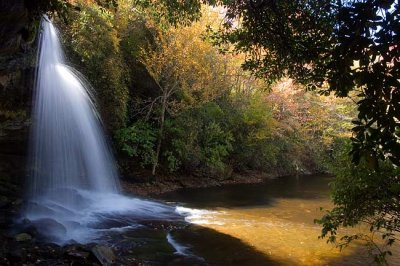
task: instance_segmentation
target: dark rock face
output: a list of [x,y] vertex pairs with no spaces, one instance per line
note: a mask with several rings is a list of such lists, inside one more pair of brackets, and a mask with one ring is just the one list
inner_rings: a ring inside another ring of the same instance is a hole
[[[27,94],[27,88],[31,83],[31,70],[34,64],[35,57],[34,44],[36,37],[36,33],[35,26],[29,18],[29,12],[25,5],[25,1],[21,0],[0,0],[0,93],[2,106],[4,109],[4,97],[12,104],[18,103],[20,105],[26,104],[25,98]],[[11,99],[17,102],[10,102]]]
[[0,0],[0,188],[0,195],[7,197],[20,195],[24,177],[26,160],[28,131],[29,122],[28,117],[31,104],[31,93],[32,89],[35,58],[35,47],[36,31],[33,23],[29,16],[29,11],[24,0]]
[[[10,258],[18,258],[14,265],[18,265],[19,258],[24,257],[26,252],[20,248],[13,249],[9,244],[14,242],[24,244],[30,241],[18,242],[12,238],[7,240],[4,236],[18,213],[21,206],[23,190],[26,173],[26,162],[29,121],[28,116],[30,108],[35,58],[35,31],[27,8],[24,0],[0,0],[0,229],[0,241],[4,246],[0,248],[0,257],[4,257],[4,252],[11,252]],[[4,261],[0,261],[0,265],[8,265]],[[18,238],[20,241],[22,236],[27,236],[23,235]]]
[[0,25],[0,55],[11,55],[15,53],[20,48],[24,32],[26,36],[25,28],[28,22],[28,11],[26,8],[23,0],[15,0],[11,1],[5,0],[0,0],[0,16],[1,20]]

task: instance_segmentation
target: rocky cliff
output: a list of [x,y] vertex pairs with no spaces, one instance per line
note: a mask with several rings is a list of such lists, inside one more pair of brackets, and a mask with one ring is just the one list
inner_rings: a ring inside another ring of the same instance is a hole
[[36,52],[35,50],[37,30],[35,24],[30,15],[30,10],[25,1],[21,0],[0,0],[0,195],[3,199],[7,197],[19,196],[24,179],[27,149],[27,140],[29,128],[29,115],[31,103],[32,86],[34,77]]

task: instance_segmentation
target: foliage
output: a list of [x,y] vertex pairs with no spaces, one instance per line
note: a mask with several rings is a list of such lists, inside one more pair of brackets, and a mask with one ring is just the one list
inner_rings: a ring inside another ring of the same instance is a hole
[[148,19],[147,24],[155,30],[154,35],[154,43],[150,43],[142,52],[139,57],[140,60],[154,79],[158,82],[160,89],[168,90],[171,94],[175,94],[179,99],[175,98],[175,100],[180,101],[175,107],[180,108],[182,104],[192,104],[196,102],[209,100],[226,91],[220,77],[224,75],[224,69],[223,58],[213,46],[202,38],[205,29],[203,24],[210,23],[211,18],[204,17],[201,21],[194,23],[190,26],[175,28],[171,26],[168,30],[153,28],[157,27],[152,19]]
[[[263,0],[259,1],[192,0],[188,1],[142,0],[132,0],[133,10],[150,15],[156,24],[165,29],[172,25],[189,25],[191,21],[199,19],[202,10],[201,3],[224,6],[225,20],[219,29],[213,32],[214,43],[220,46],[223,51],[231,50],[230,44],[234,45],[233,52],[247,54],[243,66],[271,83],[287,75],[311,89],[322,88],[322,93],[334,92],[338,96],[347,96],[350,91],[359,89],[358,118],[354,121],[353,160],[357,163],[361,157],[371,157],[375,162],[388,156],[394,164],[400,164],[399,123],[400,114],[397,105],[399,101],[399,29],[399,2],[395,0],[337,1],[328,0],[278,1]],[[59,11],[68,2],[60,0],[39,1],[40,10]],[[103,6],[116,8],[115,1],[105,0],[97,2]],[[324,83],[330,84],[328,88],[323,88]]]
[[264,100],[262,93],[250,96],[236,95],[232,97],[231,103],[228,102],[224,107],[226,113],[231,114],[227,118],[229,129],[230,127],[234,137],[234,148],[231,156],[231,160],[235,161],[235,166],[236,170],[243,170],[252,169],[261,171],[273,168],[276,164],[277,147],[273,143],[273,133],[276,123],[272,116],[272,110]]
[[157,133],[155,129],[150,126],[147,122],[139,121],[129,127],[118,130],[116,137],[117,142],[121,150],[127,155],[135,159],[139,160],[142,167],[148,166],[153,164],[155,159],[155,154],[154,150],[156,143],[157,137]]
[[[339,23],[337,32],[338,44],[332,52],[334,61],[328,66],[328,76],[331,90],[336,91],[340,94],[345,94],[356,87],[360,89],[358,107],[358,116],[355,122],[352,153],[354,162],[358,163],[361,157],[374,160],[374,164],[387,157],[396,165],[400,166],[400,112],[399,108],[400,96],[400,54],[398,45],[400,41],[400,10],[399,1],[367,1],[365,2],[358,2],[340,8],[338,14]],[[355,19],[359,23],[354,23]],[[354,67],[353,62],[357,62]]]
[[[270,91],[272,84],[256,78],[248,71],[241,70],[241,62],[253,58],[244,55],[245,50],[236,49],[237,54],[220,54],[218,48],[211,43],[217,36],[209,36],[210,29],[219,29],[222,17],[218,9],[202,8],[194,1],[189,2],[120,0],[117,5],[107,1],[94,2],[80,1],[73,3],[80,11],[70,13],[70,24],[65,26],[66,42],[72,52],[74,62],[79,65],[96,89],[96,94],[102,115],[108,128],[118,133],[117,139],[122,152],[139,161],[145,169],[153,161],[153,168],[159,166],[170,171],[202,169],[203,173],[232,168],[237,171],[255,170],[269,172],[282,168],[292,172],[316,169],[317,157],[326,152],[332,137],[341,133],[334,129],[344,127],[338,121],[344,117],[334,117],[335,111],[326,106],[338,106],[336,102],[324,102],[309,93],[300,92],[293,83],[289,85],[287,92],[295,90],[293,94],[282,91]],[[140,135],[148,140],[150,130],[158,141],[149,143],[127,138]],[[231,16],[233,2],[226,2],[227,16]],[[281,10],[287,12],[298,4],[288,4]],[[149,131],[139,129],[143,123],[149,127]],[[291,19],[285,29],[290,28],[296,18]],[[155,160],[151,154],[150,149],[155,153]],[[320,16],[311,13],[304,16]],[[229,51],[233,46],[225,45]],[[293,52],[289,49],[281,52]],[[224,33],[228,34],[228,27]]]
[[171,151],[167,151],[163,153],[163,157],[166,158],[167,163],[167,167],[169,171],[170,172],[174,172],[178,170],[181,164],[181,161],[176,157],[174,155]]
[[[215,42],[223,47],[230,43],[235,45],[235,51],[246,52],[249,58],[243,66],[271,82],[286,75],[314,90],[318,86],[322,93],[334,92],[337,96],[344,97],[352,93],[357,95],[358,114],[353,123],[352,153],[354,161],[358,166],[350,163],[345,155],[342,161],[338,160],[337,179],[333,188],[333,199],[336,207],[320,221],[323,225],[323,237],[332,234],[331,240],[335,240],[336,230],[342,226],[350,226],[363,222],[370,223],[371,231],[382,230],[386,243],[390,246],[393,240],[393,232],[398,231],[398,191],[392,189],[398,186],[398,170],[392,164],[399,165],[400,152],[399,143],[399,79],[399,1],[258,1],[261,5],[256,6],[240,1],[227,4],[227,19],[221,30],[214,34]],[[347,236],[342,239],[346,243],[361,236]],[[377,258],[377,262],[381,262],[385,254],[385,250]],[[315,125],[324,125],[320,121]]]
[[354,162],[358,162],[361,157],[372,157],[375,161],[388,157],[396,164],[400,164],[399,121],[400,114],[397,107],[399,100],[399,32],[399,1],[386,1],[375,0],[359,1],[266,1],[222,1],[226,8],[226,20],[220,29],[214,33],[215,43],[221,45],[234,44],[235,52],[247,53],[248,57],[243,66],[270,82],[277,80],[286,75],[311,88],[322,87],[325,82],[329,84],[329,88],[321,89],[323,93],[335,92],[336,96],[347,96],[350,91],[359,89],[358,118],[354,121],[353,156]]
[[[368,162],[363,160],[357,165],[351,162],[348,155],[351,145],[348,140],[338,139],[335,144],[336,148],[333,153],[331,166],[336,178],[332,185],[333,190],[332,199],[335,205],[333,209],[329,211],[317,222],[323,226],[322,237],[327,237],[329,242],[335,243],[341,247],[347,246],[351,242],[355,240],[361,240],[365,241],[367,245],[379,251],[375,254],[375,261],[379,264],[386,264],[385,255],[391,255],[390,248],[397,239],[400,231],[400,206],[399,202],[400,186],[399,178],[400,170],[388,161],[380,161],[380,169],[371,169]],[[340,227],[353,227],[359,224],[366,224],[369,228],[370,234],[361,233],[352,235],[346,235],[337,240],[337,235]]]
[[207,164],[217,167],[219,169],[223,169],[224,165],[222,161],[229,153],[232,148],[231,142],[232,140],[232,135],[223,131],[220,126],[216,122],[212,122],[204,128],[204,135],[202,135],[201,144],[204,148],[203,155]]
[[[318,68],[326,62],[324,54],[331,45],[331,33],[333,29],[333,15],[331,1],[326,0],[322,1],[222,1],[226,10],[225,22],[214,34],[215,43],[221,45],[234,44],[234,51],[248,54],[243,66],[271,83],[285,76],[296,77],[305,82],[317,79],[319,73]],[[318,67],[311,71],[310,66]]]
[[119,41],[118,34],[114,27],[113,22],[114,17],[112,12],[108,11],[101,7],[94,4],[87,5],[81,2],[80,7],[80,12],[73,14],[73,22],[69,24],[65,31],[66,43],[72,52],[76,63],[78,64],[95,89],[96,97],[98,101],[101,113],[106,125],[112,132],[124,126],[126,121],[128,95],[126,70],[119,47]]
[[[190,165],[197,164],[190,170],[195,171],[199,166],[204,172],[221,171],[226,167],[225,161],[231,150],[233,138],[229,132],[225,132],[215,115],[217,111],[221,114],[221,109],[216,105],[212,103],[184,112],[174,119],[169,118],[165,124],[165,132],[163,140],[163,152],[160,157],[161,164],[171,172],[178,171],[182,165],[187,169],[191,167]],[[130,127],[119,130],[116,136],[119,147],[125,154],[139,161],[142,167],[144,168],[153,164],[156,156],[156,145],[158,137],[158,130],[149,124],[149,122],[140,121],[133,123]]]
[[189,109],[179,114],[176,118],[168,120],[166,128],[166,138],[170,140],[166,144],[166,149],[177,158],[185,169],[189,171],[205,171],[203,172],[223,171],[226,166],[226,160],[232,149],[233,138],[230,132],[225,129],[222,121],[225,115],[221,109],[217,104],[210,102],[195,108]]
[[73,7],[73,6],[69,1],[65,0],[33,0],[31,1],[25,1],[25,3],[29,11],[31,19],[34,20],[40,20],[43,14],[46,13],[50,15],[52,15],[56,14],[60,17],[65,21],[67,21],[69,13],[69,12]]
[[[201,22],[195,23],[189,27],[175,28],[171,27],[166,30],[160,26],[157,27],[156,21],[151,17],[146,17],[146,25],[154,30],[153,38],[155,43],[149,42],[148,46],[143,49],[139,56],[139,60],[156,83],[160,94],[154,98],[149,105],[149,109],[147,113],[147,117],[157,120],[159,127],[159,137],[156,154],[156,160],[152,170],[154,175],[162,149],[162,143],[164,139],[164,132],[165,120],[167,116],[173,116],[183,109],[194,106],[213,99],[219,94],[226,90],[220,77],[224,73],[223,65],[219,64],[222,58],[217,49],[212,46],[209,42],[204,41],[201,35],[203,30]],[[222,151],[210,154],[211,160],[218,161],[219,153],[223,152]]]
[[[174,171],[197,172],[203,175],[227,175],[232,168],[236,171],[255,170],[285,174],[318,169],[317,157],[327,150],[330,137],[339,132],[331,130],[331,136],[322,136],[332,123],[344,117],[334,117],[337,110],[327,111],[320,115],[321,110],[328,110],[327,105],[338,106],[334,101],[322,103],[317,97],[296,88],[293,84],[289,84],[287,91],[295,89],[297,93],[284,98],[276,97],[282,93],[269,92],[271,86],[262,80],[254,78],[250,72],[241,70],[241,63],[244,58],[243,54],[220,54],[217,48],[212,46],[206,30],[218,27],[221,20],[220,14],[213,9],[203,8],[203,17],[188,26],[178,26],[159,19],[154,13],[154,7],[128,0],[120,1],[115,17],[115,25],[121,39],[120,43],[124,59],[131,68],[129,74],[135,87],[131,90],[130,115],[129,125],[134,125],[139,121],[144,121],[154,129],[158,128],[155,150],[156,157],[153,167]],[[147,74],[153,81],[152,92],[138,92],[145,83],[136,81]],[[277,108],[277,104],[286,109],[284,116]],[[143,73],[136,78],[136,72]],[[343,125],[337,124],[338,130]]]
[[143,11],[150,13],[153,19],[159,24],[166,26],[167,24],[176,25],[189,25],[193,21],[199,19],[201,14],[201,3],[197,0],[186,0],[188,1],[170,0],[166,1],[162,0],[133,0],[132,4]]

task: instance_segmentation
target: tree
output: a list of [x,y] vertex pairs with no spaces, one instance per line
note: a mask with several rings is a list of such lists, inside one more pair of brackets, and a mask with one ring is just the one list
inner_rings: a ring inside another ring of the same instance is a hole
[[[224,1],[226,9],[226,20],[222,27],[214,33],[215,44],[222,45],[227,43],[234,44],[236,52],[244,52],[249,56],[243,65],[245,69],[250,69],[258,76],[272,82],[284,76],[288,76],[312,89],[320,88],[321,93],[334,92],[336,96],[345,97],[352,90],[358,91],[358,116],[355,121],[352,153],[354,162],[358,162],[361,157],[368,157],[371,162],[388,157],[395,165],[400,165],[400,110],[398,104],[400,100],[400,64],[399,35],[400,27],[399,2],[394,0],[336,1],[327,0],[321,1],[304,0],[300,1],[253,1]],[[323,88],[323,84],[329,84],[328,88]]]
[[[309,106],[316,107],[314,117],[318,117],[318,106],[307,102],[309,97],[294,97],[289,101],[297,101],[301,99],[305,102],[301,107],[303,115],[293,115],[294,120],[300,120],[291,132],[287,131],[283,135],[277,132],[289,122],[291,118],[281,120],[278,125],[272,116],[273,112],[265,99],[270,91],[271,86],[263,80],[255,78],[250,72],[241,70],[241,62],[246,59],[244,54],[219,53],[217,48],[212,46],[206,29],[217,29],[222,18],[220,9],[204,8],[202,17],[188,26],[174,26],[159,17],[160,10],[152,6],[142,9],[132,8],[132,0],[119,1],[117,15],[120,34],[126,59],[139,61],[147,70],[155,87],[147,90],[147,94],[136,94],[135,104],[131,105],[132,113],[129,129],[121,140],[135,149],[139,145],[134,134],[131,140],[124,138],[136,131],[136,123],[141,119],[158,131],[154,152],[157,156],[152,168],[154,174],[159,165],[175,170],[181,167],[186,171],[191,172],[199,170],[200,174],[211,173],[225,175],[233,168],[237,171],[252,170],[270,172],[287,163],[294,167],[285,167],[285,174],[294,173],[297,169],[314,170],[317,164],[315,159],[319,153],[312,152],[305,144],[306,131],[300,129],[300,123],[309,126],[314,133],[310,138],[317,141],[317,136],[324,126],[312,125],[311,116],[307,116],[305,109]],[[210,112],[209,118],[202,114],[207,111],[221,109],[223,119],[218,119],[217,112]],[[132,72],[136,72],[138,64],[131,64]],[[327,146],[323,144],[319,147],[322,153]],[[133,88],[132,92],[140,90],[140,85]],[[219,141],[210,141],[213,137]],[[291,156],[283,155],[290,152]],[[228,44],[225,49],[231,49]],[[321,117],[318,121],[324,121]],[[227,141],[221,141],[224,137]],[[140,78],[145,79],[143,74]]]
[[120,41],[117,30],[114,25],[114,13],[94,3],[87,4],[82,1],[76,4],[80,10],[79,12],[72,12],[69,17],[72,21],[64,26],[64,31],[65,43],[70,52],[71,57],[75,63],[79,65],[82,72],[89,80],[93,86],[99,108],[107,128],[112,133],[125,125],[127,116],[128,85],[128,77],[125,64],[122,59],[122,54],[120,50]]
[[[333,200],[336,207],[321,219],[323,226],[322,236],[332,236],[329,240],[336,241],[335,234],[340,227],[353,226],[362,222],[368,223],[372,232],[379,231],[389,247],[396,239],[392,233],[398,232],[399,210],[399,173],[396,167],[400,166],[400,38],[400,8],[399,1],[389,0],[322,1],[304,0],[296,1],[274,0],[253,0],[249,1],[223,1],[226,8],[226,21],[213,37],[216,44],[222,47],[227,44],[233,44],[236,52],[246,53],[248,57],[242,66],[271,83],[285,76],[291,77],[297,82],[325,94],[333,93],[340,97],[347,97],[351,93],[356,95],[358,111],[357,117],[353,122],[353,132],[351,152],[353,163],[335,160],[346,172],[336,171],[338,178],[333,188]],[[384,263],[384,255],[391,253],[384,251],[377,258],[377,262]],[[342,239],[347,243],[358,237],[346,236]]]
[[[359,91],[358,116],[355,122],[352,154],[354,162],[358,162],[361,157],[368,157],[370,161],[376,163],[379,158],[387,157],[395,164],[400,165],[399,123],[400,113],[398,106],[400,82],[399,78],[400,72],[399,53],[400,9],[398,0],[358,0],[354,1],[310,0],[289,1],[285,0],[244,0],[236,1],[208,0],[187,1],[183,4],[177,1],[148,1],[147,4],[159,2],[174,19],[181,14],[183,19],[197,19],[201,2],[213,5],[222,5],[225,9],[225,21],[220,28],[213,33],[214,43],[225,50],[225,44],[234,44],[234,53],[243,53],[247,55],[242,66],[271,83],[287,76],[311,89],[319,89],[321,93],[333,93],[340,97],[346,97],[351,90]],[[171,12],[175,7],[177,12]]]
[[[322,237],[326,237],[328,242],[336,243],[341,248],[347,246],[354,240],[363,240],[374,252],[374,258],[376,263],[380,265],[387,265],[386,256],[392,254],[390,250],[395,242],[400,240],[398,235],[400,231],[400,185],[399,181],[400,169],[395,167],[388,160],[384,161],[380,161],[380,167],[379,171],[370,168],[366,159],[362,159],[357,166],[349,160],[349,152],[351,145],[349,140],[339,139],[336,147],[342,147],[333,151],[332,158],[331,171],[337,176],[332,184],[333,191],[332,198],[335,206],[332,210],[326,211],[326,214],[316,222],[322,225]],[[341,237],[337,237],[341,227],[352,227],[361,223],[365,224],[369,230],[350,235],[345,234]]]
[[[159,133],[152,173],[154,176],[158,164],[164,133],[164,128],[167,111],[171,116],[183,108],[192,107],[208,101],[214,98],[225,90],[223,81],[224,69],[223,65],[219,64],[222,60],[221,56],[216,48],[202,38],[205,21],[200,21],[193,24],[189,27],[168,27],[165,29],[159,27],[159,22],[151,17],[147,17],[147,26],[153,29],[154,35],[154,39],[140,55],[139,59],[157,84],[160,94],[150,103],[147,118],[156,110],[158,115]],[[159,105],[159,109],[155,109],[157,102]]]

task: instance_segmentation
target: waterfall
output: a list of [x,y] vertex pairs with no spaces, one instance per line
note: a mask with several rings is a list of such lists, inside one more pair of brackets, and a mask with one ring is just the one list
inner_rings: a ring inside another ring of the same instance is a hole
[[72,68],[66,65],[57,31],[52,23],[43,18],[41,25],[42,29],[39,46],[38,67],[36,79],[33,115],[33,125],[31,141],[32,150],[31,165],[31,182],[29,194],[33,198],[49,197],[69,205],[74,203],[70,193],[74,189],[85,189],[91,191],[118,192],[119,188],[118,179],[112,156],[105,140],[102,128],[88,90],[89,86]]
[[113,157],[107,144],[99,117],[91,97],[89,85],[76,70],[67,65],[58,34],[57,30],[47,18],[43,18],[41,22],[41,30],[38,53],[38,68],[35,82],[30,145],[30,158],[29,177],[26,208],[23,216],[35,225],[38,232],[53,242],[64,243],[71,239],[81,242],[91,241],[98,236],[98,224],[111,220],[110,215],[125,215],[123,227],[132,226],[139,220],[172,217],[173,208],[162,204],[135,198],[124,197],[120,193],[118,177]]

